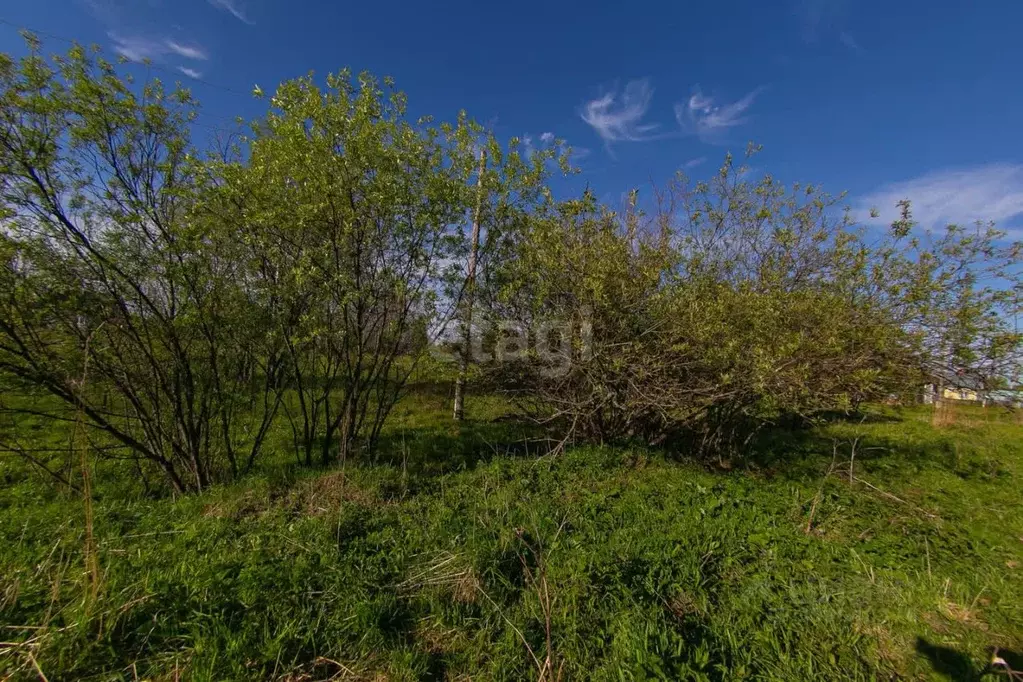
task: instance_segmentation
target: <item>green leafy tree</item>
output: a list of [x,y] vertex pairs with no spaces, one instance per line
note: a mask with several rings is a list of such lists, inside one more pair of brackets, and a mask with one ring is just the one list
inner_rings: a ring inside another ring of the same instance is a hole
[[[0,324],[0,370],[27,388],[45,393],[74,412],[83,413],[101,450],[136,459],[143,474],[155,468],[179,491],[203,489],[213,481],[248,469],[257,457],[279,403],[255,398],[272,393],[281,376],[279,355],[260,341],[257,326],[244,321],[234,266],[220,257],[220,244],[194,214],[196,160],[187,133],[196,108],[187,90],[166,90],[158,79],[137,85],[96,53],[77,46],[47,62],[30,36],[31,54],[18,62],[0,55],[0,199],[3,213]],[[262,410],[238,409],[259,401]]]
[[323,89],[310,77],[285,82],[270,99],[270,113],[254,125],[242,157],[212,168],[216,190],[207,201],[238,236],[245,254],[247,287],[271,310],[271,332],[284,344],[294,396],[285,407],[304,461],[311,464],[317,451],[321,463],[345,457],[359,446],[373,448],[387,414],[401,395],[418,358],[427,350],[425,340],[437,314],[444,265],[454,251],[457,230],[471,206],[470,181],[475,165],[468,121],[434,127],[428,120],[408,121],[404,95],[364,74],[354,78],[347,71],[327,77]]

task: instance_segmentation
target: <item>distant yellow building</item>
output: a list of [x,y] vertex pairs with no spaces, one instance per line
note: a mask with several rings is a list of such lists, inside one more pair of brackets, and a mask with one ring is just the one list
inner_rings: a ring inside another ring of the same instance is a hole
[[974,390],[969,388],[951,387],[945,386],[942,390],[942,399],[949,400],[971,401],[975,402],[980,400],[978,393]]
[[956,371],[941,367],[934,367],[931,371],[931,380],[923,387],[922,402],[931,404],[938,400],[962,401],[967,402],[986,402],[987,394],[984,390],[984,381],[974,374],[963,370]]

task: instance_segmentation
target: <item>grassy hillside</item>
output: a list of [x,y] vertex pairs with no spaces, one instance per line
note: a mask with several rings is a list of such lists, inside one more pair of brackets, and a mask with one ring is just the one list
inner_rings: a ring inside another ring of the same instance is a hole
[[[470,401],[470,420],[460,428],[448,421],[444,396],[421,394],[399,407],[376,462],[348,462],[344,470],[306,471],[287,464],[287,455],[235,486],[179,499],[150,499],[125,493],[113,473],[95,480],[91,541],[83,496],[60,490],[7,457],[0,468],[0,605],[1,673],[19,679],[521,680],[766,679],[999,679],[994,655],[1023,670],[1023,431],[1017,418],[992,409],[959,410],[938,429],[929,410],[878,410],[862,421],[838,420],[812,430],[768,434],[752,460],[714,469],[643,449],[573,448],[543,458],[493,399]],[[21,440],[60,447],[66,437],[25,420],[16,425]]]

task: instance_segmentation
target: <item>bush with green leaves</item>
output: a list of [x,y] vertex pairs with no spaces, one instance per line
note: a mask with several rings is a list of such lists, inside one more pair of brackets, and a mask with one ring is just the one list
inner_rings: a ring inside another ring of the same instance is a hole
[[225,241],[194,217],[196,161],[187,130],[196,108],[186,90],[166,90],[158,80],[139,86],[118,75],[114,65],[79,46],[49,62],[38,55],[39,46],[30,38],[31,54],[19,62],[0,56],[0,210],[3,214],[0,319],[0,370],[23,390],[53,395],[67,408],[50,414],[54,419],[80,419],[88,426],[87,439],[102,452],[138,460],[140,473],[158,472],[178,491],[202,489],[214,481],[252,467],[280,401],[276,393],[283,367],[279,348],[261,333],[260,311],[247,309],[234,262],[222,251]]
[[634,193],[623,215],[599,205],[591,195],[558,205],[531,223],[516,243],[518,259],[507,264],[497,314],[529,320],[535,329],[544,318],[568,321],[576,331],[572,343],[563,345],[565,372],[554,372],[535,349],[516,362],[494,364],[491,378],[538,419],[561,424],[563,435],[604,442],[635,438],[651,444],[682,436],[704,453],[740,450],[760,426],[779,418],[855,408],[863,402],[896,395],[913,396],[935,364],[952,368],[1007,367],[1019,360],[1020,336],[1008,324],[1013,284],[1018,287],[1019,248],[1003,244],[1004,235],[984,224],[971,231],[953,226],[940,236],[914,236],[909,210],[888,230],[857,228],[835,199],[812,187],[785,187],[768,175],[753,182],[746,167],[735,167],[730,156],[712,180],[694,184],[682,175],[661,192],[652,217],[639,211]]
[[[755,182],[729,158],[710,181],[694,184],[681,176],[659,192],[654,212],[641,212],[634,193],[623,215],[600,204],[592,194],[557,202],[547,182],[556,168],[569,172],[567,148],[557,140],[536,151],[513,139],[506,148],[462,113],[453,125],[408,119],[405,98],[389,81],[343,71],[318,84],[311,76],[283,83],[268,99],[269,112],[223,150],[193,146],[189,132],[198,107],[188,92],[153,80],[138,85],[97,52],[78,48],[47,61],[29,36],[30,55],[19,61],[0,56],[0,373],[19,393],[55,396],[64,408],[46,415],[83,425],[79,447],[132,462],[141,477],[162,476],[175,491],[200,490],[250,470],[283,417],[301,461],[324,463],[375,447],[384,423],[434,336],[456,317],[463,335],[489,322],[512,319],[537,329],[556,319],[581,332],[568,343],[490,369],[489,379],[563,434],[601,441],[636,438],[652,444],[686,435],[704,452],[736,450],[761,425],[779,417],[855,407],[864,401],[915,391],[931,372],[971,372],[992,389],[1018,379],[1021,335],[1006,324],[1019,309],[1021,250],[988,224],[933,236],[914,229],[908,203],[889,231],[856,228],[834,199],[814,187],[784,187],[768,175]],[[18,399],[3,407],[16,412],[41,412],[40,402]],[[471,251],[479,276],[461,265]],[[32,461],[52,472],[44,457]]]
[[[29,36],[30,55],[19,61],[0,57],[0,197],[4,299],[0,311],[0,372],[21,391],[57,397],[66,407],[53,418],[79,421],[87,428],[83,448],[135,461],[142,476],[163,475],[175,491],[198,490],[250,470],[282,415],[290,426],[300,460],[325,464],[375,446],[384,421],[437,330],[450,321],[466,287],[458,262],[467,249],[465,227],[472,206],[486,204],[486,240],[498,240],[503,224],[523,220],[526,206],[549,200],[545,181],[557,158],[557,144],[529,154],[513,142],[508,150],[463,114],[451,125],[408,119],[404,94],[364,73],[356,78],[346,71],[327,77],[323,88],[310,76],[283,83],[268,99],[269,112],[222,150],[195,147],[188,135],[198,107],[186,89],[167,90],[157,79],[138,85],[95,51],[77,47],[47,61]],[[39,411],[36,402],[13,401],[5,409]],[[488,150],[491,164],[477,171],[478,150]],[[32,460],[53,472],[42,458]]]

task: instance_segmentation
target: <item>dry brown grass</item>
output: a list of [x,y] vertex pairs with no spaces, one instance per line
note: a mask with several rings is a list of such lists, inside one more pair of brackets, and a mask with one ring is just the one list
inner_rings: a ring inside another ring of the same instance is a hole
[[703,616],[703,610],[701,606],[691,594],[683,590],[680,590],[665,600],[665,606],[675,619],[680,623],[686,620],[690,615]]
[[454,601],[464,604],[471,604],[477,601],[481,587],[481,583],[474,570],[470,566],[454,584],[451,589],[451,595]]
[[317,658],[310,664],[302,666],[271,678],[277,682],[385,682],[393,679],[383,672],[369,669],[365,665],[353,663],[347,664],[322,656]]
[[363,489],[346,477],[344,472],[337,471],[298,483],[282,494],[248,491],[233,499],[216,501],[204,506],[203,515],[210,517],[239,519],[262,514],[272,509],[285,509],[304,516],[317,516],[337,511],[345,503],[367,506],[375,506],[389,503],[374,492]]
[[283,498],[282,505],[287,508],[303,514],[312,516],[334,512],[345,503],[352,503],[364,506],[376,506],[387,502],[378,497],[375,492],[364,490],[353,483],[342,470],[326,474],[298,485]]
[[954,403],[946,400],[939,400],[934,403],[931,424],[936,428],[943,428],[957,423],[958,417],[957,411]]
[[869,638],[875,645],[878,658],[890,665],[895,669],[903,669],[907,660],[913,655],[909,652],[913,650],[908,638],[904,636],[896,636],[886,625],[857,622],[854,626],[856,632]]
[[942,400],[935,403],[932,407],[930,419],[931,425],[936,428],[942,428],[954,426],[981,429],[988,427],[994,423],[1023,424],[1023,409],[1012,408],[1000,405],[990,405],[982,406],[978,403],[967,402],[952,400]]
[[985,631],[989,629],[988,624],[983,620],[981,606],[987,606],[991,601],[983,596],[983,590],[974,597],[968,606],[960,603],[949,597],[950,582],[946,581],[944,595],[939,604],[938,610],[943,617],[951,622]]
[[239,519],[257,515],[262,513],[269,507],[269,501],[266,496],[255,491],[247,491],[238,497],[228,500],[222,500],[210,503],[204,506],[203,511],[204,516],[216,518],[226,518]]
[[412,571],[412,575],[396,587],[403,592],[411,592],[426,588],[441,588],[456,602],[464,604],[475,603],[481,594],[482,586],[475,570],[459,555],[445,552],[430,556]]

